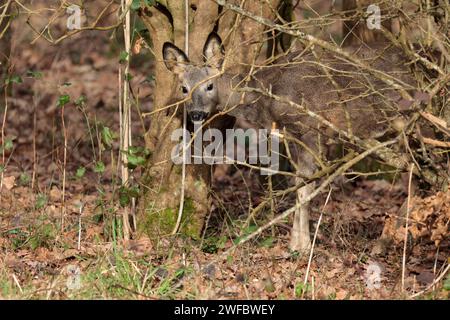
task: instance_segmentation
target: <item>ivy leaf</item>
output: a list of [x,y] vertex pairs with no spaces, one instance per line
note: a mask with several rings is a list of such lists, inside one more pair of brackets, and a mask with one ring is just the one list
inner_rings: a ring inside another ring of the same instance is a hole
[[14,145],[13,141],[14,141],[16,137],[11,137],[13,138],[6,138],[3,144],[4,145],[0,145],[0,152],[3,152],[3,150],[7,151],[11,151],[13,149]]
[[139,146],[131,146],[128,151],[131,154],[137,155],[139,154],[145,157],[148,157],[150,154],[150,150],[146,148]]
[[131,154],[128,154],[127,157],[127,165],[129,169],[134,169],[139,166],[142,166],[146,163],[146,159],[144,157]]
[[87,97],[83,95],[82,95],[74,102],[76,106],[80,106],[86,103],[87,99]]
[[125,51],[121,51],[120,55],[119,56],[119,63],[122,64],[123,64],[128,61],[128,53]]
[[114,134],[109,127],[104,126],[101,133],[103,143],[109,148],[113,147],[112,146],[112,142],[114,141]]
[[[130,7],[133,10],[138,10],[141,6],[141,1],[139,0],[133,0]],[[155,0],[143,0],[143,3],[147,6],[151,6],[155,5]]]
[[268,248],[272,247],[274,243],[274,239],[273,237],[269,237],[267,238],[262,241],[261,240],[260,246]]
[[38,79],[42,78],[43,75],[42,72],[38,71],[28,70],[26,74],[27,76],[28,77]]
[[243,230],[243,232],[242,236],[238,237],[237,238],[233,240],[233,243],[237,245],[238,244],[242,241],[242,239],[246,237],[248,235],[256,231],[259,228],[255,225],[251,225],[249,226]]
[[130,7],[133,10],[138,10],[140,7],[140,0],[133,0]]
[[449,274],[444,282],[443,288],[447,291],[450,291],[450,276]]
[[21,185],[24,186],[28,185],[30,183],[31,179],[29,175],[23,172],[23,173],[20,174],[19,180]]
[[145,165],[147,159],[150,154],[150,150],[147,149],[143,147],[137,146],[131,146],[126,153],[127,157],[127,165],[129,169],[135,169],[136,167]]
[[4,146],[4,148],[7,152],[8,151],[12,150],[13,146],[13,139],[11,138],[7,139],[6,139]]
[[22,78],[18,75],[14,75],[10,77],[9,77],[5,80],[5,84],[7,85],[13,83],[19,84],[23,82]]
[[36,210],[37,209],[41,209],[45,206],[47,202],[47,198],[45,194],[40,194],[42,193],[38,194],[35,205]]
[[76,172],[75,176],[77,179],[81,179],[85,174],[86,173],[86,169],[83,167],[79,167]]
[[124,207],[130,204],[131,200],[131,198],[137,198],[139,194],[139,189],[136,187],[132,187],[128,188],[123,186],[119,189],[119,201],[121,206]]
[[102,174],[105,170],[105,164],[101,161],[97,161],[95,165],[94,170],[95,173],[99,173]]
[[58,100],[57,105],[58,107],[62,107],[63,106],[70,102],[70,96],[66,94],[65,95],[61,95]]

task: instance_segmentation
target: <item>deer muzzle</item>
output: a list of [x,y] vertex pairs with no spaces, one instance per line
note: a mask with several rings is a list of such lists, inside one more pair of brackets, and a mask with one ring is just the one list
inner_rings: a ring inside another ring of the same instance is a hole
[[203,121],[208,117],[208,113],[203,111],[193,111],[189,112],[189,114],[190,119],[194,122],[199,122]]

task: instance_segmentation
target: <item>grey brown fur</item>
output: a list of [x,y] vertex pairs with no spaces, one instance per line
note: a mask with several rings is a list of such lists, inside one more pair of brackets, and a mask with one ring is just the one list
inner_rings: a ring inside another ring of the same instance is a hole
[[[390,132],[392,119],[401,117],[397,103],[401,100],[400,94],[380,80],[331,54],[320,50],[295,52],[277,60],[273,65],[263,67],[252,75],[249,82],[243,81],[244,75],[221,74],[223,51],[220,38],[212,33],[205,44],[205,66],[191,66],[181,50],[170,44],[165,47],[164,57],[168,68],[178,76],[180,88],[185,87],[185,92],[180,91],[181,97],[192,97],[186,104],[188,115],[199,111],[203,112],[203,118],[210,117],[218,112],[225,112],[237,118],[242,118],[260,127],[271,128],[275,122],[277,128],[284,129],[291,135],[300,140],[315,152],[323,151],[327,141],[331,138],[351,143],[351,139],[344,137],[297,107],[300,105],[324,118],[341,131],[360,138],[379,137]],[[395,49],[380,47],[352,49],[354,54],[374,68],[383,71],[399,80],[408,89],[414,89],[413,82],[402,57]],[[298,209],[295,214],[291,238],[291,249],[302,251],[310,249],[309,212],[308,203]],[[312,176],[317,169],[317,165],[313,155],[297,145],[292,147],[291,153],[295,159],[299,173],[298,183],[304,177]],[[310,183],[298,190],[298,200],[310,194],[314,188],[314,183]],[[277,96],[281,101],[274,99],[270,94]],[[243,86],[247,88],[244,95],[242,91]],[[293,105],[286,102],[291,101],[298,105]],[[254,88],[262,92],[254,92]]]

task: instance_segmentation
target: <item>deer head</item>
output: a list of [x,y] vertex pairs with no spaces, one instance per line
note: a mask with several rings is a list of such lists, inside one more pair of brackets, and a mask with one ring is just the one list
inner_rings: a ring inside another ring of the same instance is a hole
[[163,57],[167,68],[177,76],[179,89],[184,98],[188,98],[186,105],[187,114],[193,122],[201,122],[217,111],[217,106],[219,101],[218,82],[218,75],[222,66],[224,55],[224,51],[221,39],[214,31],[209,35],[204,45],[203,52],[204,65],[198,65],[192,64],[186,54],[174,44],[167,42],[163,45]]

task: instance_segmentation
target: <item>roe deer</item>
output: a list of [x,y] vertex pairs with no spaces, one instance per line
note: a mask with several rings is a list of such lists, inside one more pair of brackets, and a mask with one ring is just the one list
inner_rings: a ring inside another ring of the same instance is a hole
[[[296,141],[294,146],[289,145],[289,153],[294,160],[298,177],[296,183],[302,183],[302,179],[310,177],[319,169],[320,157],[334,136],[352,146],[353,137],[364,139],[378,137],[391,133],[391,121],[400,115],[396,105],[401,97],[396,90],[353,64],[325,51],[315,50],[294,52],[276,61],[273,65],[263,66],[249,77],[229,74],[221,70],[224,59],[224,51],[220,37],[214,32],[209,35],[203,50],[205,65],[192,65],[184,52],[171,43],[165,43],[163,47],[163,55],[167,68],[177,76],[179,81],[179,92],[187,101],[185,106],[191,121],[202,121],[220,112],[239,118],[243,118],[254,125],[270,129],[274,122]],[[376,48],[374,49],[356,49],[353,54],[374,68],[383,71],[407,90],[414,88],[407,69],[403,66],[402,57],[392,49]],[[303,204],[295,212],[290,244],[291,250],[304,251],[311,247],[309,224],[309,204]],[[297,201],[309,195],[314,189],[314,182],[310,182],[297,190]],[[306,111],[310,111],[328,121],[327,125]]]

